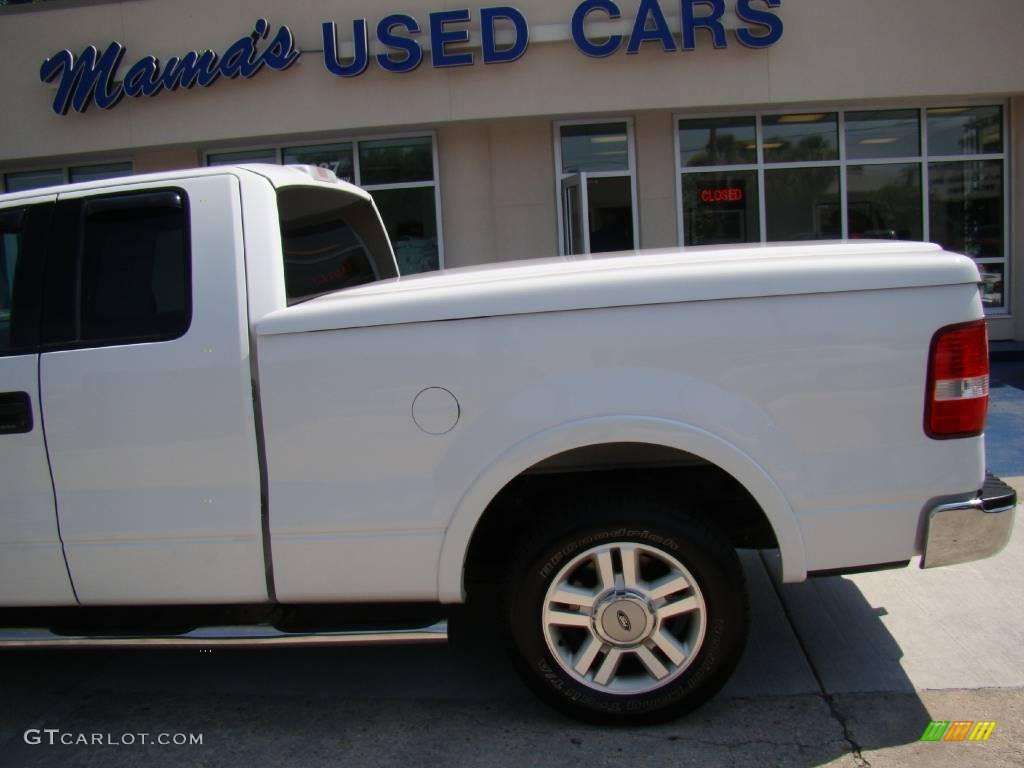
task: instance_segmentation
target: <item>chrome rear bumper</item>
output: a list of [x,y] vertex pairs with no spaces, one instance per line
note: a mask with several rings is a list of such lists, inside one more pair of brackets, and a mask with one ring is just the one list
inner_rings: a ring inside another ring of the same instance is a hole
[[1016,491],[994,475],[988,474],[984,486],[975,498],[966,501],[943,504],[929,511],[926,526],[924,553],[921,562],[921,569],[957,564],[987,558],[1000,552],[1010,540],[1017,501]]

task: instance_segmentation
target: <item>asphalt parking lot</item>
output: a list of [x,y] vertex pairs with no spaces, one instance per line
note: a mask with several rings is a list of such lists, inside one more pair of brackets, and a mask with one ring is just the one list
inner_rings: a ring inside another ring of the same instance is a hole
[[[1024,766],[1024,537],[1019,530],[1006,551],[987,561],[925,572],[916,569],[823,579],[780,587],[771,582],[760,553],[744,552],[753,613],[751,640],[737,673],[716,699],[689,717],[669,725],[628,730],[591,727],[569,721],[536,703],[511,672],[496,630],[455,621],[448,646],[295,650],[22,652],[0,654],[0,765],[35,766],[411,766],[767,766]],[[994,365],[989,440],[989,466],[1024,492],[1024,361]],[[69,746],[25,743],[28,729],[54,729],[73,734],[151,734],[202,734],[202,745]],[[930,720],[997,721],[986,743],[922,743],[920,737]]]

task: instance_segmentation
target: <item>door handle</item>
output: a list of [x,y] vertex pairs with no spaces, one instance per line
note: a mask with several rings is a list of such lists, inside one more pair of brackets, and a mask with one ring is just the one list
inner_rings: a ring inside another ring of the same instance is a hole
[[7,392],[0,394],[0,435],[7,434],[18,434],[31,432],[33,427],[31,400],[29,394],[25,392]]

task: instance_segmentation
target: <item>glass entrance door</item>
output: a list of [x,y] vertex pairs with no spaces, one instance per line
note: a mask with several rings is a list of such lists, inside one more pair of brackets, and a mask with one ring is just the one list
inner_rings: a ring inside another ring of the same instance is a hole
[[561,183],[562,195],[562,223],[566,255],[578,255],[590,253],[587,176],[584,171],[563,178]]

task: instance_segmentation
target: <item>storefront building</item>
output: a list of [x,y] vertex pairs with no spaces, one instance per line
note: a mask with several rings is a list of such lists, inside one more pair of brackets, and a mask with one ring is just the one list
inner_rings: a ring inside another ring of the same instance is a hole
[[427,0],[226,4],[189,0],[52,0],[0,7],[0,44],[5,64],[0,86],[0,179],[6,192],[94,178],[225,163],[260,162],[321,164],[371,191],[388,227],[404,273],[550,255],[686,245],[842,238],[895,238],[938,242],[979,262],[991,338],[1024,341],[1024,227],[1014,225],[1024,219],[1024,74],[1019,51],[1024,5],[1017,0],[857,0],[525,0],[513,6],[464,6]]

